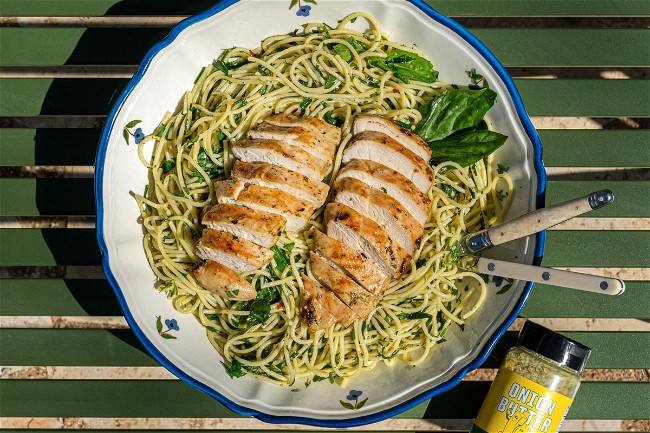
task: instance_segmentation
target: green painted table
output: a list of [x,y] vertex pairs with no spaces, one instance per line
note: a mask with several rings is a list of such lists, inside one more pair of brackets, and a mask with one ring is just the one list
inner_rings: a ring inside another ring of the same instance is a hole
[[[126,325],[117,302],[100,269],[100,258],[94,234],[93,164],[100,131],[107,112],[147,50],[183,17],[202,11],[214,2],[190,0],[0,0],[0,424],[6,430],[86,429],[115,431],[187,429],[210,430],[313,430],[302,426],[274,426],[235,414],[169,374],[146,354]],[[544,160],[548,170],[547,205],[606,187],[616,192],[616,203],[596,213],[575,219],[549,231],[544,265],[616,276],[627,281],[627,291],[622,297],[608,297],[538,285],[520,316],[485,364],[453,389],[393,419],[363,428],[372,431],[467,431],[494,376],[500,355],[512,344],[524,318],[532,318],[595,349],[564,431],[650,431],[650,258],[650,3],[646,0],[539,0],[535,2],[499,0],[430,0],[435,8],[459,21],[485,42],[512,74],[544,143]]]

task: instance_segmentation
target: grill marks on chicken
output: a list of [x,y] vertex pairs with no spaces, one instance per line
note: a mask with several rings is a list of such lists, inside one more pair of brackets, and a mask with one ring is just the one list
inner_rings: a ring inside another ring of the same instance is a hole
[[[334,202],[327,204],[324,216],[326,234],[316,231],[314,235],[314,250],[310,255],[310,270],[322,289],[328,289],[359,318],[367,318],[374,309],[391,279],[401,275],[420,241],[430,212],[431,202],[427,195],[433,183],[434,175],[429,163],[430,149],[422,139],[407,129],[381,117],[363,115],[357,117],[353,127],[354,135],[343,155],[343,165],[334,184]],[[329,315],[324,304],[313,301],[314,297],[305,287],[303,313],[311,332],[331,325],[333,320],[344,325],[352,320],[350,314],[344,317]]]
[[[227,299],[247,300],[256,297],[256,290],[239,274],[256,270],[268,265],[273,257],[272,247],[283,230],[299,231],[305,228],[315,210],[323,205],[329,192],[329,186],[321,181],[329,170],[340,139],[340,130],[316,118],[299,118],[288,115],[273,115],[249,132],[249,138],[241,139],[232,145],[233,153],[238,160],[233,167],[231,180],[215,182],[215,205],[204,214],[202,222],[206,227],[196,245],[197,253],[204,261],[193,270],[197,282],[205,288]],[[339,298],[323,296],[315,286],[312,298],[312,309],[323,304],[329,308],[335,306]],[[348,323],[345,315],[319,314],[313,310],[313,322],[321,326],[334,320]]]

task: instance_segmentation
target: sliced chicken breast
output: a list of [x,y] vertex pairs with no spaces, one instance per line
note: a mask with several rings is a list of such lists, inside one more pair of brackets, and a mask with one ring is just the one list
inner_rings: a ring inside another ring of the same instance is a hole
[[380,294],[387,288],[391,279],[390,275],[377,264],[368,257],[339,241],[317,230],[314,231],[315,253],[333,267],[337,267],[342,270],[350,277],[367,290],[374,294]]
[[211,260],[219,263],[239,273],[247,272],[262,268],[270,263],[273,257],[273,253],[270,249],[262,247],[251,242],[228,233],[210,229],[204,229],[203,234],[196,244],[198,256],[205,260]]
[[343,204],[337,203],[330,203],[326,206],[324,221],[328,235],[354,249],[378,264],[390,275],[395,278],[401,274],[411,257],[398,243],[392,240],[385,229],[374,221],[365,217],[353,209]]
[[324,260],[313,252],[310,252],[310,267],[312,275],[324,286],[333,292],[352,310],[361,318],[366,318],[373,310],[379,300],[379,295],[375,295],[369,292],[355,282],[339,270],[331,266]]
[[312,202],[317,207],[321,207],[326,200],[329,190],[329,186],[323,182],[317,181],[303,174],[298,173],[276,165],[265,163],[249,163],[241,161],[236,161],[231,174],[232,178],[241,180],[245,182],[271,188],[281,189],[301,199]]
[[[245,182],[239,180],[223,181],[215,182],[215,193],[218,203],[226,203],[238,205],[257,210],[277,214],[285,218],[287,222],[285,229],[289,231],[299,231],[304,228],[311,217],[316,208],[314,204],[305,200],[300,199],[282,190],[254,185],[245,186],[242,190],[238,187]],[[239,190],[238,194],[227,194]]]
[[303,174],[317,181],[321,181],[327,173],[331,164],[331,160],[325,160],[314,157],[306,151],[279,140],[247,139],[243,139],[233,143],[232,150],[235,157],[245,162],[260,162],[272,164]]
[[341,323],[344,326],[348,326],[358,319],[358,315],[346,305],[331,291],[323,286],[318,282],[303,274],[302,280],[303,284],[303,301],[301,309],[302,315],[309,327],[310,332],[327,328],[337,322]]
[[424,226],[429,216],[431,208],[431,201],[428,196],[417,189],[413,183],[404,176],[396,171],[381,164],[367,160],[358,160],[354,159],[344,166],[337,175],[337,181],[346,178],[352,178],[357,179],[372,187],[385,192],[394,198],[403,205],[410,214],[417,220],[420,225]]
[[252,139],[272,139],[284,141],[294,146],[298,147],[311,154],[313,157],[328,160],[332,159],[335,151],[335,147],[330,145],[328,141],[323,139],[320,134],[308,130],[298,126],[292,127],[286,127],[274,125],[270,123],[264,122],[252,128],[247,135]]
[[365,131],[372,131],[384,134],[395,140],[424,160],[428,164],[431,157],[431,150],[428,144],[419,136],[409,129],[401,126],[390,120],[383,117],[370,115],[360,115],[355,118],[353,129],[355,135]]
[[388,194],[371,187],[355,178],[344,178],[336,181],[334,185],[335,191],[334,201],[348,206],[368,218],[373,220],[386,229],[390,237],[402,246],[411,256],[418,245],[423,232],[423,226],[395,199]]
[[428,163],[393,139],[381,133],[370,131],[355,134],[343,155],[343,163],[347,163],[354,159],[361,159],[370,160],[384,165],[397,171],[413,182],[422,193],[427,193],[430,189],[434,180],[434,173]]
[[280,215],[233,204],[221,203],[210,208],[202,217],[202,224],[212,229],[226,232],[254,243],[261,246],[268,248],[276,244],[278,238],[286,224],[286,219]]
[[319,134],[324,141],[328,142],[333,149],[331,152],[335,153],[336,149],[340,143],[341,139],[341,129],[320,119],[310,116],[302,118],[287,114],[281,113],[277,114],[271,115],[264,119],[264,122],[277,126],[288,127],[300,127],[314,133]]
[[193,274],[199,285],[225,299],[236,301],[244,301],[256,298],[257,293],[253,286],[245,279],[231,269],[217,262],[207,260],[194,267]]

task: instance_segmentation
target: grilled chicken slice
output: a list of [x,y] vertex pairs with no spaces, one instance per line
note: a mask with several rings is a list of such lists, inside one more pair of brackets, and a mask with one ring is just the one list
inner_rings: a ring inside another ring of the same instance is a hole
[[352,280],[339,270],[333,267],[320,257],[313,252],[310,252],[310,267],[312,275],[324,286],[334,292],[338,298],[342,301],[361,318],[366,318],[373,310],[379,300],[379,295],[375,295],[369,292]]
[[[238,205],[266,212],[277,214],[285,218],[287,222],[285,229],[289,231],[299,231],[304,228],[315,210],[314,204],[296,197],[282,190],[255,185],[241,186],[245,184],[241,180],[215,181],[215,193],[218,203],[226,203]],[[238,194],[227,194],[238,191]]]
[[322,139],[320,134],[305,129],[300,127],[284,127],[271,124],[272,123],[263,122],[249,131],[248,136],[252,139],[272,139],[284,141],[294,146],[298,147],[311,154],[313,157],[328,160],[332,159],[335,151],[335,147],[330,145],[329,141]]
[[219,263],[239,273],[252,271],[266,266],[273,259],[273,253],[270,249],[262,247],[244,239],[232,235],[232,234],[206,228],[203,232],[202,236],[196,244],[198,256],[205,260],[211,260]]
[[264,119],[264,122],[277,126],[288,127],[300,127],[313,133],[319,134],[322,140],[328,143],[328,147],[332,147],[331,153],[334,154],[341,140],[341,129],[322,120],[314,117],[305,117],[301,118],[288,114],[280,113],[278,114],[270,115]]
[[321,207],[326,200],[329,190],[329,186],[323,182],[317,181],[303,174],[298,173],[276,165],[265,163],[249,163],[241,161],[236,161],[231,174],[232,178],[242,180],[246,183],[249,183],[272,188],[281,189],[301,199],[312,202],[317,207]]
[[427,193],[430,189],[434,180],[434,173],[428,163],[393,139],[381,133],[370,131],[355,134],[343,155],[343,163],[347,163],[354,159],[361,159],[370,160],[384,165],[397,171],[413,182],[422,193]]
[[303,284],[303,300],[302,313],[312,332],[319,329],[323,329],[331,326],[334,322],[338,322],[347,327],[360,317],[337,297],[335,293],[323,286],[317,281],[305,275],[302,278]]
[[411,257],[398,243],[393,241],[384,228],[372,220],[365,217],[353,209],[343,204],[337,203],[330,203],[326,206],[324,221],[328,235],[354,249],[358,252],[368,257],[394,278],[398,277],[403,271]]
[[359,160],[353,159],[338,172],[337,179],[352,178],[357,179],[372,187],[383,191],[390,195],[403,205],[410,214],[417,220],[420,225],[424,226],[429,216],[431,208],[431,201],[428,196],[417,189],[414,184],[401,174],[396,171],[376,162],[365,160]]
[[249,139],[243,139],[233,143],[232,150],[235,157],[245,162],[260,162],[272,164],[303,174],[317,181],[321,181],[327,173],[331,164],[331,160],[325,160],[314,157],[306,151],[279,140]]
[[254,243],[261,246],[268,248],[275,245],[280,234],[286,224],[286,220],[283,216],[276,214],[227,203],[221,203],[211,207],[202,217],[202,224],[212,229],[226,232]]
[[336,181],[334,185],[336,193],[334,201],[346,205],[385,228],[391,238],[405,249],[411,255],[415,250],[423,233],[423,226],[393,197],[354,178],[343,178]]
[[245,279],[231,269],[215,261],[208,260],[201,263],[193,269],[193,274],[197,282],[204,288],[216,294],[225,299],[236,301],[244,301],[256,298],[257,293],[253,286]]
[[428,164],[431,157],[431,150],[428,144],[419,136],[410,130],[399,125],[390,120],[379,116],[367,115],[360,115],[355,118],[353,129],[355,135],[365,131],[372,131],[385,134],[401,144],[424,160]]
[[315,245],[314,252],[334,267],[338,267],[359,284],[373,294],[380,294],[387,288],[391,278],[390,275],[368,257],[339,241],[317,230],[313,232]]

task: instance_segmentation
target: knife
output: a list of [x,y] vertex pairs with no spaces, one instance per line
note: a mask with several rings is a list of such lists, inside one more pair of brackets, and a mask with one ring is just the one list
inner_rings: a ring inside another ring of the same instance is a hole
[[625,283],[618,279],[550,268],[516,263],[498,260],[477,256],[477,262],[472,265],[462,267],[479,273],[540,283],[597,293],[611,295],[619,295],[623,293],[625,289]]
[[530,235],[546,229],[577,216],[606,205],[614,201],[614,193],[609,190],[601,190],[583,197],[533,211],[503,223],[464,237],[459,243],[462,254],[471,255],[488,248]]

